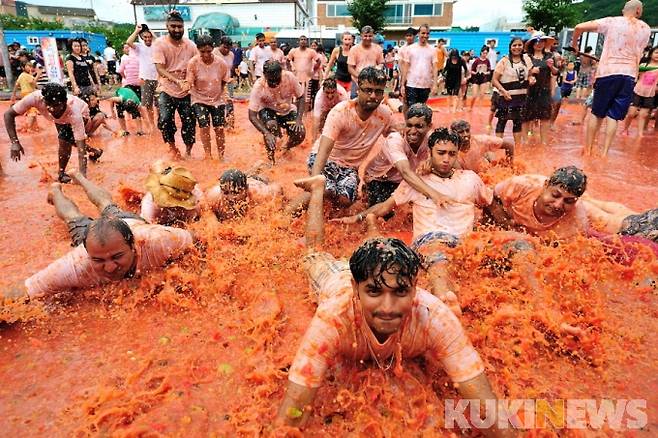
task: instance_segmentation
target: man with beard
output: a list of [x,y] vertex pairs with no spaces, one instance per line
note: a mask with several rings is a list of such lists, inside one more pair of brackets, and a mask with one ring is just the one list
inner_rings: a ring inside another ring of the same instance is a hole
[[76,96],[68,95],[65,87],[55,83],[48,83],[42,89],[32,92],[10,107],[4,114],[4,121],[8,136],[11,142],[11,159],[18,162],[25,153],[16,133],[16,127],[15,118],[25,113],[32,108],[36,108],[43,117],[55,123],[58,134],[58,156],[59,168],[58,181],[62,183],[68,183],[72,180],[65,171],[70,158],[73,145],[78,148],[79,168],[82,174],[86,176],[87,160],[87,152],[92,161],[98,160],[102,154],[102,150],[89,147],[86,143],[87,133],[95,131],[103,122],[103,118],[91,118],[88,104]]
[[99,218],[95,220],[83,214],[72,200],[65,196],[59,183],[52,184],[48,199],[55,207],[57,214],[67,225],[74,249],[45,268],[27,279],[24,284],[13,288],[3,294],[5,298],[16,298],[23,297],[27,299],[43,297],[59,292],[88,288],[107,283],[116,282],[142,274],[150,270],[161,268],[172,259],[182,255],[193,243],[192,235],[187,231],[181,229],[149,224],[142,218],[132,213],[124,211],[114,204],[109,193],[88,180],[79,172],[73,171],[70,175],[84,190],[89,199],[101,213]]
[[[126,42],[130,47],[136,53],[139,60],[139,77],[142,81],[141,88],[141,106],[145,108],[150,126],[155,126],[154,121],[154,110],[155,98],[158,81],[158,74],[153,59],[153,36],[147,25],[137,25],[134,32],[130,35]],[[143,43],[135,43],[138,36],[142,39]]]
[[390,133],[392,113],[386,106],[380,105],[383,99],[387,78],[383,70],[372,67],[365,67],[358,76],[358,99],[340,102],[329,112],[320,138],[314,145],[308,160],[308,167],[312,176],[323,174],[326,179],[326,196],[341,207],[347,207],[356,201],[359,182],[358,169],[367,157],[380,135]]
[[[484,371],[484,365],[457,318],[444,303],[426,291],[416,286],[418,273],[421,268],[421,258],[399,239],[375,238],[367,240],[356,249],[348,261],[337,260],[330,254],[322,251],[324,236],[323,208],[326,182],[323,174],[312,177],[295,181],[296,185],[309,191],[310,199],[306,231],[306,243],[307,253],[302,262],[312,288],[311,295],[318,305],[316,312],[308,327],[289,370],[287,391],[281,405],[275,425],[285,424],[302,428],[311,416],[313,404],[318,388],[323,385],[325,374],[333,364],[355,365],[369,361],[385,373],[390,371],[398,376],[402,371],[403,361],[422,356],[433,366],[442,366],[463,399],[497,400]],[[504,432],[494,427],[482,431],[489,436],[504,436]]]
[[578,200],[586,190],[587,178],[583,171],[573,166],[558,168],[550,177],[529,174],[514,176],[495,185],[493,203],[484,211],[494,223],[505,228],[510,228],[537,236],[544,240],[563,240],[587,233],[589,226],[586,206]]
[[285,129],[288,136],[288,141],[285,147],[286,151],[298,145],[304,140],[306,132],[302,121],[305,107],[304,89],[291,72],[283,71],[280,63],[276,61],[266,61],[263,70],[264,77],[256,81],[250,95],[249,104],[249,119],[255,128],[263,134],[266,149],[269,160],[274,164],[277,138],[282,136],[281,129]]
[[402,181],[406,181],[413,188],[438,203],[444,202],[444,198],[440,194],[425,183],[416,173],[416,169],[429,158],[430,154],[427,143],[432,126],[432,109],[425,104],[418,103],[411,106],[406,114],[405,128],[402,133],[392,131],[386,138],[379,153],[368,163],[365,169],[365,185],[364,189],[368,199],[368,206],[372,206],[388,199],[398,187]]
[[178,111],[182,126],[181,132],[186,148],[186,154],[189,158],[195,139],[195,119],[190,96],[190,84],[185,80],[188,61],[198,53],[195,44],[188,39],[184,37],[184,23],[180,13],[173,11],[168,15],[166,23],[169,35],[164,35],[157,39],[153,45],[153,61],[159,76],[160,93],[158,106],[160,112],[158,126],[162,134],[164,142],[168,144],[171,152],[175,158],[180,158],[181,154],[176,146],[174,136],[177,130],[175,122],[175,112]]
[[504,150],[507,162],[512,164],[514,156],[514,141],[490,135],[479,135],[471,136],[470,127],[470,123],[464,120],[457,120],[451,124],[450,129],[452,133],[458,136],[460,143],[460,147],[458,159],[458,164],[462,169],[471,170],[479,174],[487,170],[495,159],[497,150]]

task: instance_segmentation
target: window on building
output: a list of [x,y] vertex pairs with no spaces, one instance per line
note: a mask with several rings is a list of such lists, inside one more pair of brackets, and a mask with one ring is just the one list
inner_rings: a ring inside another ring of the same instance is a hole
[[388,5],[384,12],[384,16],[387,17],[388,22],[392,24],[397,24],[410,22],[411,21],[405,18],[405,12],[404,5],[400,4],[396,4],[392,5]]
[[413,16],[443,16],[443,3],[436,3],[434,4],[428,3],[413,4]]
[[348,10],[346,5],[343,5],[339,4],[337,5],[326,5],[327,9],[326,16],[329,17],[347,17],[351,16],[351,15]]
[[39,38],[31,36],[27,38],[27,41],[29,45],[36,45],[40,44]]

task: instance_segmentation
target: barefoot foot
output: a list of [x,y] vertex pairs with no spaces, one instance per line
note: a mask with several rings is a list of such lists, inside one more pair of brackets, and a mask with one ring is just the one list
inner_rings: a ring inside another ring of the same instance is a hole
[[324,188],[326,178],[322,175],[318,175],[293,181],[293,184],[297,187],[309,192],[313,191],[320,187]]

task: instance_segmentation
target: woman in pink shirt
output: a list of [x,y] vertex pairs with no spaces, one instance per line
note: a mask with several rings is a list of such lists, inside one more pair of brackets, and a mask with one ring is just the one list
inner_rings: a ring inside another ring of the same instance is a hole
[[120,66],[117,71],[122,76],[122,87],[126,87],[132,89],[141,100],[141,85],[142,81],[139,76],[139,59],[136,53],[128,44],[124,44],[123,49],[124,54],[121,58]]
[[643,137],[648,118],[650,113],[655,107],[655,98],[658,81],[658,46],[654,46],[648,54],[648,62],[640,66],[640,72],[639,77],[634,89],[633,98],[629,113],[625,120],[624,132],[628,134],[630,125],[633,119],[639,116],[638,123],[638,128],[636,136],[640,138]]

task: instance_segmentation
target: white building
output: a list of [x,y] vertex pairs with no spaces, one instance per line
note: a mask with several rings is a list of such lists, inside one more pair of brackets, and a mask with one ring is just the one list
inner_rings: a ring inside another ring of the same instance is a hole
[[184,20],[186,29],[191,28],[200,16],[212,13],[221,13],[229,15],[239,22],[240,28],[301,28],[307,26],[309,15],[307,2],[312,0],[181,0],[164,2],[160,0],[132,0],[136,23],[146,23],[153,31],[156,37],[166,32],[165,15],[169,9],[174,8],[180,12]]

